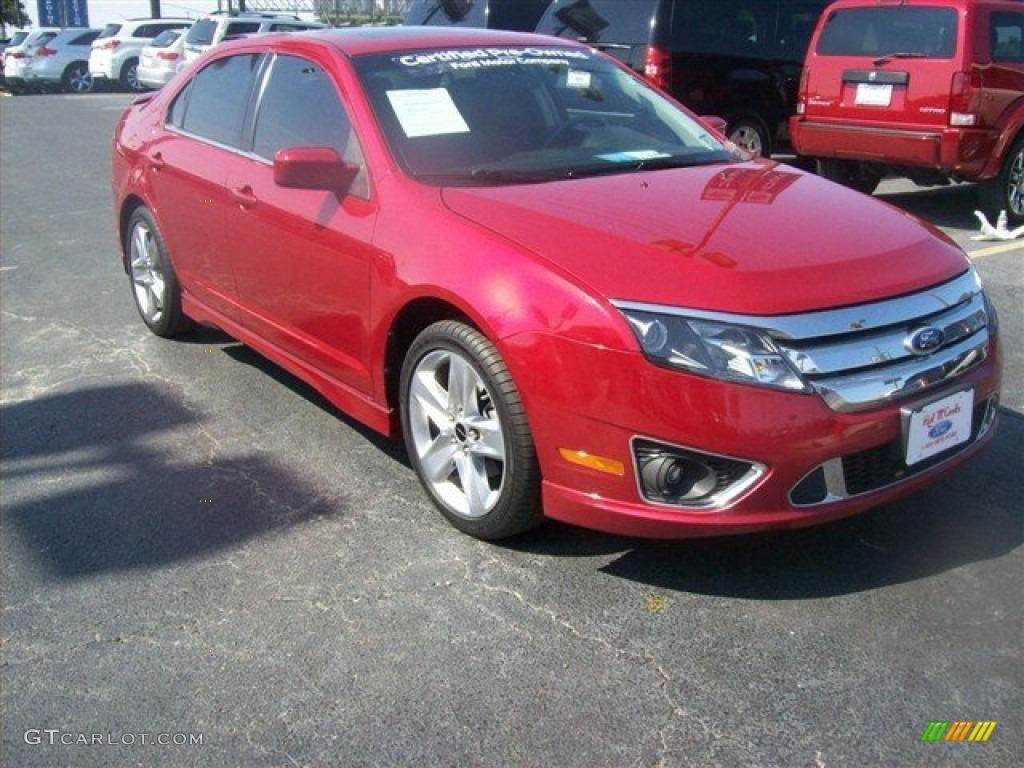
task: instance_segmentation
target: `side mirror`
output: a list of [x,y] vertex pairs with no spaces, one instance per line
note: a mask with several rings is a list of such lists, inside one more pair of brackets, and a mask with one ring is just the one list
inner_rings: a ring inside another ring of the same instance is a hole
[[276,152],[273,165],[275,183],[279,186],[289,188],[336,191],[343,192],[349,188],[360,170],[359,166],[347,163],[342,160],[335,149],[328,147],[296,147],[283,149]]

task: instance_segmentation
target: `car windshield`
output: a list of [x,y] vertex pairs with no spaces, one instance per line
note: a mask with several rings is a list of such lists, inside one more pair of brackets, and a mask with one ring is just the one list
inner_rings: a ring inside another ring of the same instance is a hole
[[193,45],[209,45],[212,41],[217,28],[217,21],[210,19],[200,19],[194,23],[187,33],[186,42]]
[[426,183],[464,185],[512,184],[718,163],[740,159],[705,128],[658,91],[601,55],[581,48],[551,46],[531,48],[460,48],[360,56],[353,61],[393,154],[407,173]]
[[10,39],[8,43],[8,47],[13,47],[21,45],[25,40],[28,36],[28,32],[23,31],[19,31],[14,33]]

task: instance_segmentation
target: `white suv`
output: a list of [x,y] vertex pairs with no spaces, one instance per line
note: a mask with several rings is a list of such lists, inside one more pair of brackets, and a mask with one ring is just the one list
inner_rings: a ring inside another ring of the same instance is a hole
[[141,50],[158,35],[167,30],[188,28],[192,23],[192,19],[176,18],[148,18],[127,20],[109,24],[92,44],[89,59],[89,71],[94,78],[118,82],[123,88],[134,91],[144,90],[144,86],[138,80],[137,69]]
[[317,22],[301,20],[297,17],[279,14],[257,13],[215,12],[199,18],[188,31],[184,45],[185,62],[188,63],[198,58],[201,54],[225,40],[245,35],[306,30],[322,28],[326,25]]

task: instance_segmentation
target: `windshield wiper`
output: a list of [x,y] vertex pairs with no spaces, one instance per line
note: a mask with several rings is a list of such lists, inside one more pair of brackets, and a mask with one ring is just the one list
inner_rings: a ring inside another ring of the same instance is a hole
[[876,67],[893,59],[927,58],[927,54],[916,52],[894,52],[885,55],[874,60],[873,63]]

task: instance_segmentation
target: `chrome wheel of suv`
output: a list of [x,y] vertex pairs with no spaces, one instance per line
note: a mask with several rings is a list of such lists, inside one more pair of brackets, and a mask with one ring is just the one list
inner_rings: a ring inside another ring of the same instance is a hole
[[1005,210],[1009,223],[1016,225],[1024,224],[1024,136],[1019,136],[1004,159],[1000,172],[992,179],[979,184],[978,189],[980,205],[994,223],[1000,212]]
[[728,126],[728,138],[738,146],[756,156],[770,156],[770,141],[766,130],[760,122],[752,118],[740,118]]

